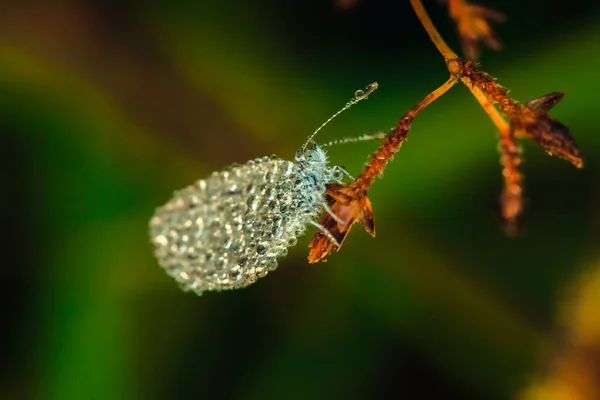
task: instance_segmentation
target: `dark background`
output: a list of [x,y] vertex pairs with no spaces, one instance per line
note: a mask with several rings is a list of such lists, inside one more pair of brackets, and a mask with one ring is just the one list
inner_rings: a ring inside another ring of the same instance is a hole
[[[305,261],[311,230],[267,278],[243,290],[198,296],[182,293],[158,266],[148,240],[147,223],[154,210],[175,190],[230,164],[273,153],[291,159],[306,137],[368,82],[378,81],[380,91],[336,120],[316,137],[319,142],[387,130],[417,101],[448,78],[445,65],[406,1],[361,0],[347,10],[330,1],[29,1],[5,0],[0,3],[0,114],[4,187],[2,199],[3,255],[0,285],[3,314],[0,398],[87,399],[259,398],[324,399],[408,398],[431,399],[600,399],[600,162],[599,108],[600,8],[595,1],[480,1],[509,15],[506,23],[495,27],[505,46],[501,52],[483,51],[481,65],[522,102],[556,90],[567,91],[566,99],[551,113],[571,128],[587,165],[582,171],[524,142],[527,206],[522,237],[508,239],[500,229],[498,201],[502,183],[495,128],[464,86],[458,85],[419,115],[405,145],[370,192],[377,226],[376,240],[356,226],[342,249],[325,264],[310,265]],[[357,175],[376,142],[330,148],[331,161]],[[443,3],[425,0],[425,6],[452,48],[461,49]]]

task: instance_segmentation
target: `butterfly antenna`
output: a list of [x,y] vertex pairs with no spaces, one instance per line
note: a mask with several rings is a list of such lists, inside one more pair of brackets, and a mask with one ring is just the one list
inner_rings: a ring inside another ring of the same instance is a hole
[[367,134],[360,136],[334,140],[324,144],[319,145],[322,147],[327,147],[340,144],[352,143],[372,140],[383,139],[388,135],[384,133],[375,133],[373,134]]
[[378,82],[373,82],[367,86],[364,90],[359,89],[354,93],[354,97],[346,103],[344,107],[338,111],[333,115],[314,131],[312,135],[308,138],[302,149],[304,150],[312,140],[319,131],[340,114],[354,105],[363,100],[367,99],[369,95],[375,91],[378,87]]

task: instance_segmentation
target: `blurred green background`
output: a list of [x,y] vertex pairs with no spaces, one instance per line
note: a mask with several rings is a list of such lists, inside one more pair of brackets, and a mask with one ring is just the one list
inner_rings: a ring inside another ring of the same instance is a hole
[[[330,256],[327,264],[307,265],[309,232],[274,273],[243,290],[197,296],[182,293],[154,260],[146,226],[151,215],[175,190],[230,164],[273,153],[289,159],[310,133],[369,82],[379,81],[380,90],[333,122],[317,137],[320,142],[389,129],[408,109],[447,78],[445,66],[406,1],[361,0],[348,9],[332,1],[74,1],[52,2],[5,0],[0,3],[0,117],[4,166],[2,299],[5,309],[0,394],[1,399],[154,399],[199,398],[329,399],[404,398],[417,399],[600,398],[600,363],[600,298],[585,288],[600,278],[600,147],[598,97],[600,90],[600,8],[595,1],[480,1],[509,14],[508,22],[495,28],[505,44],[501,52],[484,51],[482,69],[495,76],[521,102],[561,89],[568,95],[551,114],[571,128],[587,162],[582,171],[524,142],[527,208],[523,236],[509,240],[500,230],[498,202],[502,184],[495,128],[464,86],[458,85],[419,115],[404,146],[370,192],[378,232],[375,240],[356,226],[341,251]],[[356,175],[378,143],[362,143],[330,148],[331,161]],[[425,0],[425,5],[452,48],[461,49],[443,4]]]

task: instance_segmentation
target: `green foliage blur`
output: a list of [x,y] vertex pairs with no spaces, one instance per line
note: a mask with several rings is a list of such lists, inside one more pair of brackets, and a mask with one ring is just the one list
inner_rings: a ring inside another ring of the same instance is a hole
[[[561,323],[560,309],[578,296],[574,282],[600,268],[600,113],[598,107],[600,52],[600,11],[595,2],[478,1],[508,14],[507,23],[494,27],[505,44],[501,52],[482,51],[482,69],[495,76],[521,103],[559,89],[568,95],[551,113],[570,128],[585,157],[582,171],[524,141],[526,209],[522,236],[508,239],[501,230],[498,203],[502,183],[495,127],[463,85],[458,85],[416,117],[407,142],[370,191],[378,233],[374,240],[356,225],[340,252],[330,256],[327,264],[307,264],[309,232],[270,276],[243,290],[197,296],[183,293],[157,265],[148,236],[148,219],[176,190],[229,164],[271,154],[290,159],[309,134],[366,84],[377,80],[381,89],[330,124],[316,139],[321,142],[389,130],[408,109],[448,78],[445,65],[406,1],[361,0],[347,10],[330,1],[78,1],[46,2],[7,0],[0,4],[0,117],[5,181],[2,289],[5,317],[0,399],[175,399],[179,398],[268,399],[514,399],[552,367],[552,358],[567,346],[571,325]],[[356,175],[377,145],[376,141],[330,148],[330,160]],[[461,49],[443,3],[423,2],[449,45]]]

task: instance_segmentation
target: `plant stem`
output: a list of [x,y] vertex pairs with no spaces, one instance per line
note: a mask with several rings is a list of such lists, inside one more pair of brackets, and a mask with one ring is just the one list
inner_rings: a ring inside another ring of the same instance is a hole
[[451,76],[445,83],[426,96],[405,115],[413,118],[423,109],[434,101],[440,97],[459,81],[456,76]]
[[421,0],[409,0],[416,14],[424,28],[439,51],[445,59],[447,61],[458,58],[457,54],[449,47],[438,32],[426,11],[422,4]]
[[387,163],[400,148],[407,137],[412,121],[417,114],[426,107],[449,90],[459,79],[455,76],[451,76],[446,82],[425,97],[400,119],[394,128],[387,135],[380,147],[370,158],[361,174],[357,176],[352,185],[362,191],[368,190],[373,183],[376,176],[381,175]]
[[460,79],[470,91],[493,122],[501,133],[510,131],[508,123],[497,109],[489,100],[484,92],[479,88],[475,86],[468,79],[462,78]]

